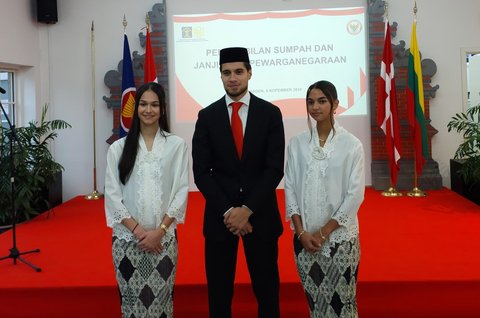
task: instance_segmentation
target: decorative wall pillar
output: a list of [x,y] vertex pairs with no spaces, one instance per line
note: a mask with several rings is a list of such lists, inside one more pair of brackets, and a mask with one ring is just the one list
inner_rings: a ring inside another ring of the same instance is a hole
[[[159,85],[160,84],[164,87],[167,101],[169,100],[167,52],[167,37],[166,0],[159,0],[159,3],[154,4],[151,11],[148,12],[150,23],[150,37],[155,60],[156,71]],[[104,77],[104,82],[106,86],[110,88],[110,96],[104,96],[103,98],[108,108],[113,110],[113,124],[112,135],[106,140],[109,144],[118,139],[120,120],[122,72],[122,66],[123,62],[121,59],[118,63],[117,70],[111,70],[106,73]],[[135,50],[132,54],[132,61],[136,88],[143,83],[143,73],[144,54],[140,55]],[[141,46],[145,48],[146,38],[145,34],[142,32],[138,35]],[[118,40],[123,42],[123,37],[119,33]],[[167,110],[170,114],[170,110],[167,103]]]
[[[390,176],[388,155],[386,151],[385,135],[376,122],[376,101],[378,94],[378,84],[376,80],[379,75],[384,43],[384,0],[369,0],[368,14],[369,24],[369,65],[370,87],[370,109],[372,161],[371,167],[372,173],[372,186],[378,190],[387,190],[390,186]],[[406,90],[409,49],[405,49],[405,41],[401,40],[398,45],[393,45],[392,49],[394,57],[394,62],[398,115],[400,129],[401,147],[401,157],[399,165],[400,169],[396,186],[397,190],[411,190],[414,186],[414,143],[412,139],[407,114]],[[422,67],[425,103],[425,116],[427,124],[429,151],[430,156],[424,165],[422,175],[418,176],[417,185],[421,190],[441,189],[442,185],[442,178],[439,171],[438,163],[432,159],[431,139],[438,131],[431,125],[430,116],[430,99],[435,97],[435,93],[439,88],[438,84],[432,87],[431,83],[437,69],[434,61],[430,59],[422,59],[421,63]],[[391,33],[393,39],[396,35],[398,24],[394,21],[391,25]]]

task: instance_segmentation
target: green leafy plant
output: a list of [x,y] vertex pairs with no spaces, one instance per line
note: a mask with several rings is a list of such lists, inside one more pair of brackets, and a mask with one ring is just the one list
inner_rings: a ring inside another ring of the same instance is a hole
[[458,147],[455,154],[455,159],[463,159],[463,163],[462,167],[459,171],[459,173],[468,185],[480,184],[480,104],[469,108],[465,113],[457,113],[447,125],[449,132],[453,130],[463,134],[464,141]]
[[[12,164],[14,169],[15,203],[17,214],[17,221],[27,220],[36,215],[50,208],[48,201],[45,197],[45,190],[55,181],[57,177],[64,169],[62,165],[55,161],[49,149],[49,145],[58,135],[58,130],[72,127],[68,123],[62,120],[47,120],[48,105],[46,104],[42,109],[40,121],[30,121],[27,126],[14,129],[17,138],[13,138],[10,127],[1,127],[0,154],[0,224],[8,224],[12,222],[11,186]],[[13,142],[11,152],[10,138]]]

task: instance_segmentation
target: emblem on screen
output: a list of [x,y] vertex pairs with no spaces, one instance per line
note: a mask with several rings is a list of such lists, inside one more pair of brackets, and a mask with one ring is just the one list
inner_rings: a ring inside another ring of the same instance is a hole
[[203,27],[200,26],[194,27],[191,26],[181,27],[181,36],[183,40],[204,40],[204,36],[205,32]]
[[362,24],[360,21],[356,20],[352,20],[348,22],[346,28],[348,32],[349,33],[353,35],[359,34],[362,30]]

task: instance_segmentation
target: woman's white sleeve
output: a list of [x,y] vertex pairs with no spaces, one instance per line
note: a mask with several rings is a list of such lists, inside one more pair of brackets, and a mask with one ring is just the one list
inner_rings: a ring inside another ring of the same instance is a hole
[[349,162],[349,166],[344,167],[348,174],[349,173],[347,190],[345,194],[344,199],[338,210],[334,212],[332,218],[336,220],[341,226],[347,226],[357,215],[360,206],[364,199],[365,186],[364,155],[363,148],[361,143],[357,143],[350,154],[351,160],[345,162]]
[[295,214],[300,215],[300,210],[299,206],[297,202],[297,194],[298,190],[296,187],[296,180],[298,171],[295,171],[296,163],[296,158],[294,153],[292,150],[293,146],[291,141],[287,151],[287,160],[285,172],[285,181],[284,186],[286,206],[286,220],[291,220],[291,217]]
[[116,224],[121,222],[124,219],[132,217],[123,203],[123,192],[119,178],[118,164],[121,153],[121,147],[117,147],[117,145],[112,144],[109,149],[107,155],[107,166],[105,176],[105,209],[107,226],[112,227]]
[[184,223],[187,205],[189,184],[188,173],[188,148],[185,142],[183,140],[182,143],[176,150],[177,154],[172,158],[175,158],[175,162],[172,162],[172,170],[174,174],[173,178],[173,182],[171,186],[171,200],[170,200],[167,213],[169,217],[175,218],[176,223]]

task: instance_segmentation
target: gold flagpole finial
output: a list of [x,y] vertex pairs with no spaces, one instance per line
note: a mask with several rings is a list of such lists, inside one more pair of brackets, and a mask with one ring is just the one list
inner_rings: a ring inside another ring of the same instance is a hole
[[145,21],[147,29],[149,29],[150,25],[150,19],[148,14],[147,12],[145,19]]
[[417,13],[418,9],[417,8],[417,4],[415,0],[415,4],[413,10],[415,23],[417,19]]
[[127,22],[125,14],[124,13],[123,22],[124,32],[126,32],[126,28],[128,23]]
[[384,2],[384,19],[388,20],[389,16],[388,18],[388,1],[386,0]]

